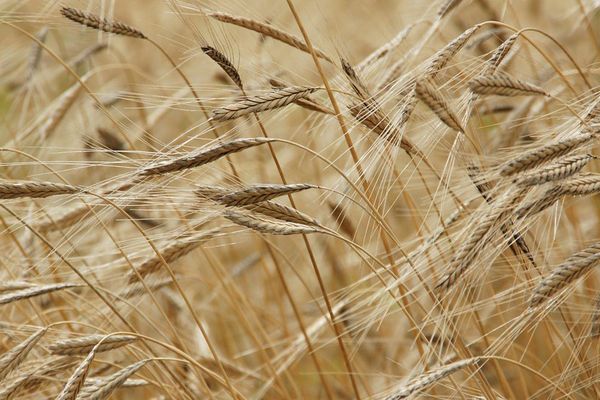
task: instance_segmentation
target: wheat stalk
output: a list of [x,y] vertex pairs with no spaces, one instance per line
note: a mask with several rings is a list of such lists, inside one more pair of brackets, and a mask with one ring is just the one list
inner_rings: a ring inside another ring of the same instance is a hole
[[74,8],[66,7],[61,7],[61,14],[68,19],[91,28],[101,30],[110,33],[143,39],[147,37],[140,31],[123,23],[116,21],[112,21]]
[[236,85],[239,89],[243,91],[243,84],[239,73],[235,67],[223,53],[214,48],[210,46],[203,46],[201,48],[204,53],[219,65],[221,68],[230,78]]
[[293,103],[299,99],[304,98],[319,89],[315,88],[297,86],[277,89],[272,92],[261,95],[247,97],[240,101],[226,106],[214,109],[212,114],[212,118],[219,121],[223,121],[235,119],[244,115],[266,111],[281,108]]
[[418,98],[420,100],[428,106],[438,117],[442,122],[452,129],[462,132],[464,131],[458,118],[450,108],[448,104],[439,91],[435,87],[433,81],[428,79],[424,79],[417,82],[415,90]]
[[50,284],[44,285],[40,285],[25,289],[14,291],[9,292],[0,296],[0,305],[5,304],[11,303],[17,301],[45,294],[54,292],[65,289],[80,287],[83,285],[79,284],[71,283],[64,282],[66,283]]
[[126,382],[128,378],[134,374],[151,360],[143,360],[128,366],[113,374],[98,381],[94,380],[92,384],[84,386],[81,391],[79,397],[82,400],[103,400],[108,398],[116,389],[120,387]]
[[199,149],[185,155],[146,166],[139,171],[140,176],[151,176],[180,171],[197,167],[217,160],[227,155],[237,152],[272,141],[272,139],[266,138],[243,138],[220,143],[207,149]]
[[[310,54],[310,50],[303,40],[295,36],[267,24],[257,21],[253,19],[230,15],[222,12],[215,12],[207,14],[207,16],[222,22],[231,24],[251,30],[289,45],[302,51]],[[331,62],[330,58],[322,51],[316,48],[313,48],[316,56],[328,61]]]
[[576,135],[574,137],[540,147],[524,153],[503,165],[500,170],[500,174],[504,176],[509,176],[538,166],[542,164],[567,154],[596,139],[598,135],[591,133]]
[[519,80],[503,73],[496,73],[492,75],[479,76],[470,81],[468,85],[471,91],[474,93],[482,95],[520,96],[525,95],[547,95],[547,93],[541,88],[532,84]]
[[529,307],[533,308],[540,305],[555,294],[581,277],[600,261],[600,243],[595,243],[590,246],[580,251],[575,253],[564,262],[555,268],[551,273],[540,281],[534,290],[529,302]]
[[237,224],[251,229],[261,233],[266,233],[276,235],[308,234],[309,233],[321,232],[323,230],[318,227],[266,218],[260,216],[250,212],[242,212],[229,209],[224,212],[224,216],[228,219]]
[[25,340],[1,356],[0,357],[0,382],[19,365],[47,331],[47,328],[41,328]]
[[580,171],[592,160],[597,157],[587,154],[583,155],[577,155],[565,157],[539,169],[530,171],[516,179],[517,183],[522,186],[527,186],[540,185],[549,182],[562,180],[575,174]]
[[83,385],[87,376],[92,362],[96,354],[97,346],[96,344],[71,375],[58,395],[55,400],[75,400]]
[[53,354],[60,355],[81,355],[86,354],[94,350],[95,353],[104,352],[124,346],[138,339],[136,336],[126,335],[112,335],[108,336],[102,335],[91,335],[72,339],[64,339],[51,344],[48,348]]
[[462,360],[449,364],[443,366],[421,375],[413,379],[405,385],[394,391],[394,393],[386,398],[386,400],[398,400],[406,398],[414,393],[422,391],[435,383],[456,372],[464,368],[475,364],[482,358],[476,357],[468,359]]

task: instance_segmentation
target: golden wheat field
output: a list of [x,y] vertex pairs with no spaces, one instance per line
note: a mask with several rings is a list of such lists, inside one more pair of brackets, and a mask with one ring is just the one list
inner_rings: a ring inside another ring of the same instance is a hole
[[226,0],[0,0],[0,399],[231,399],[236,400],[317,399],[600,399],[600,250],[600,31],[600,2],[596,0]]

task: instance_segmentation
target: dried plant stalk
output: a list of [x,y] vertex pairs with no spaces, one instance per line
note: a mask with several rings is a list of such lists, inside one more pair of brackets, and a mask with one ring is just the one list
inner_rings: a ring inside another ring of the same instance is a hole
[[529,302],[529,308],[537,307],[562,289],[566,287],[576,280],[581,277],[600,261],[600,243],[595,243],[590,246],[580,251],[575,253],[553,270],[551,274],[543,278],[534,290]]
[[84,50],[79,54],[69,61],[69,65],[70,65],[76,68],[80,66],[84,62],[92,56],[108,48],[108,44],[103,42],[92,45]]
[[261,233],[265,233],[277,235],[282,235],[305,234],[319,232],[323,231],[321,229],[314,226],[309,226],[301,224],[276,220],[259,216],[249,212],[241,212],[230,210],[226,210],[224,214],[225,217],[235,223],[246,227]]
[[586,144],[596,139],[597,135],[590,133],[586,133],[551,144],[546,145],[539,148],[524,153],[502,166],[499,173],[504,176],[509,176],[538,166],[552,160],[567,154]]
[[439,19],[441,19],[445,16],[452,10],[458,6],[462,1],[463,0],[446,0],[446,1],[438,11],[437,15]]
[[535,215],[543,211],[554,204],[557,201],[565,194],[560,186],[556,186],[547,190],[541,197],[540,199],[530,202],[519,208],[515,211],[515,215],[519,218],[522,218],[526,216],[530,217]]
[[282,196],[317,187],[315,185],[307,184],[257,184],[246,188],[217,196],[215,200],[227,206],[243,206],[263,202]]
[[199,149],[190,153],[170,160],[166,160],[143,168],[140,172],[140,176],[150,176],[179,171],[197,167],[214,161],[227,155],[272,141],[270,138],[244,138],[242,139],[237,139],[227,142],[222,142],[214,146],[207,149]]
[[61,7],[61,14],[68,19],[91,28],[104,31],[110,33],[143,39],[147,37],[140,31],[123,23],[106,19],[74,8],[66,7]]
[[294,102],[299,99],[304,98],[319,89],[308,87],[297,86],[278,89],[272,92],[262,95],[248,97],[238,102],[222,107],[214,109],[212,114],[212,118],[219,121],[223,121],[235,119],[244,115],[276,109],[284,107]]
[[549,182],[561,180],[571,176],[582,170],[591,160],[595,159],[595,156],[585,154],[566,157],[539,169],[531,171],[516,179],[520,186],[529,186],[538,185]]
[[240,90],[243,90],[243,84],[239,73],[235,67],[223,53],[214,48],[210,46],[203,46],[201,48],[204,53],[219,65],[222,69],[236,85]]
[[466,367],[476,364],[481,359],[478,357],[468,359],[459,361],[449,364],[443,366],[421,375],[413,379],[407,384],[395,391],[392,395],[387,397],[386,400],[398,400],[406,398],[412,394],[423,390],[435,383],[448,376]]
[[486,75],[477,77],[470,81],[468,85],[471,91],[477,94],[484,95],[517,96],[530,95],[547,95],[547,93],[541,88],[537,86],[517,79],[503,73],[496,73],[493,75]]
[[464,131],[458,118],[454,112],[450,108],[448,104],[442,96],[440,92],[434,86],[433,81],[425,79],[417,82],[416,87],[416,93],[417,97],[431,109],[438,117],[442,122],[452,129],[462,132]]
[[97,334],[99,335],[92,335],[71,339],[64,339],[56,342],[49,346],[49,350],[54,354],[61,355],[81,355],[89,353],[93,350],[97,353],[107,351],[121,347],[131,343],[137,339],[137,336],[125,335],[114,335],[108,336]]
[[24,281],[6,281],[4,282],[0,282],[0,293],[5,292],[24,289],[36,286],[35,284],[30,282]]
[[7,352],[0,357],[0,382],[11,372],[18,366],[33,348],[39,341],[46,332],[48,328],[41,328],[24,341]]
[[[270,25],[251,19],[219,12],[208,13],[207,16],[222,22],[231,24],[251,30],[289,45],[302,51],[310,54],[308,47],[303,40],[295,36],[280,30]],[[330,58],[322,51],[316,48],[313,48],[316,56],[331,62]]]
[[397,35],[374,51],[368,56],[359,64],[356,67],[359,71],[364,69],[376,62],[400,46],[408,36],[412,30],[415,24],[411,24],[400,31]]

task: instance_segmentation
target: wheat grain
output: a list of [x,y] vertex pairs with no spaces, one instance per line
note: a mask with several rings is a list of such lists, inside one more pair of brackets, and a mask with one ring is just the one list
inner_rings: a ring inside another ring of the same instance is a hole
[[93,350],[97,353],[107,351],[121,347],[131,343],[137,339],[137,336],[125,335],[112,335],[108,336],[102,335],[91,335],[72,339],[66,339],[60,340],[52,344],[48,348],[53,354],[60,355],[81,355],[89,353]]
[[261,233],[266,233],[276,235],[308,234],[309,233],[321,232],[321,229],[314,226],[310,226],[302,224],[276,220],[259,216],[250,212],[241,212],[230,210],[226,210],[224,216],[228,219],[237,224],[251,229]]
[[104,31],[110,33],[143,39],[147,38],[142,32],[123,23],[116,21],[111,21],[83,11],[68,7],[61,7],[61,14],[68,19],[91,28]]
[[203,46],[201,48],[204,53],[219,65],[223,71],[227,74],[236,85],[239,89],[243,91],[243,84],[240,75],[235,67],[223,53],[214,48],[210,46]]
[[538,185],[554,181],[562,180],[575,174],[583,169],[591,160],[595,159],[595,156],[587,154],[583,155],[576,155],[562,158],[553,163],[538,169],[530,171],[516,179],[517,183],[522,186],[529,186]]
[[555,268],[551,273],[540,281],[534,290],[529,302],[529,308],[537,307],[562,289],[566,287],[576,280],[581,277],[592,268],[600,261],[600,243],[595,243],[590,246],[580,251],[575,253],[564,262]]
[[462,132],[463,130],[460,121],[453,111],[450,108],[448,104],[436,88],[431,80],[421,80],[417,82],[415,91],[418,98],[420,100],[428,106],[438,117],[442,122],[452,129]]
[[317,187],[315,185],[305,184],[259,184],[247,187],[241,190],[234,191],[217,196],[215,200],[227,206],[244,206],[271,200],[278,197]]
[[[221,12],[208,13],[207,16],[222,22],[239,26],[251,30],[289,45],[302,51],[310,54],[310,50],[303,40],[295,36],[285,32],[270,25],[248,18],[237,16],[235,16]],[[314,47],[314,52],[316,56],[331,62],[330,58],[322,51]]]
[[255,213],[259,213],[275,219],[299,224],[320,226],[316,220],[308,215],[288,206],[268,201],[265,201],[260,203],[244,206],[244,208]]
[[266,111],[281,108],[293,103],[297,100],[303,98],[319,89],[315,88],[297,86],[278,89],[272,92],[257,96],[247,97],[240,101],[226,106],[214,109],[212,114],[212,118],[219,121],[223,121],[235,119],[244,115]]
[[25,340],[1,356],[0,357],[0,382],[20,364],[47,331],[47,328],[41,328]]
[[547,93],[541,88],[532,84],[516,79],[504,73],[496,73],[492,75],[479,76],[470,81],[468,85],[471,91],[477,94],[484,95],[518,96],[527,95],[547,95]]
[[450,42],[432,57],[426,68],[425,73],[428,77],[432,78],[436,76],[458,52],[467,42],[478,29],[483,25],[478,24],[466,30],[460,35]]
[[14,291],[9,292],[0,296],[0,305],[10,303],[24,299],[27,299],[33,297],[66,289],[74,288],[83,286],[80,284],[71,283],[63,282],[65,283],[54,284],[40,285],[25,289]]

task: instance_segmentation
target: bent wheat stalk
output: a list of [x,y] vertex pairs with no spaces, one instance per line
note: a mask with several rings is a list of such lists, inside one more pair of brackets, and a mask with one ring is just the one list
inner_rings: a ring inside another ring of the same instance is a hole
[[111,335],[107,337],[104,335],[92,335],[79,338],[61,340],[53,344],[48,347],[53,354],[62,355],[81,355],[86,354],[93,350],[97,353],[112,350],[124,346],[138,339],[136,336],[126,335]]

